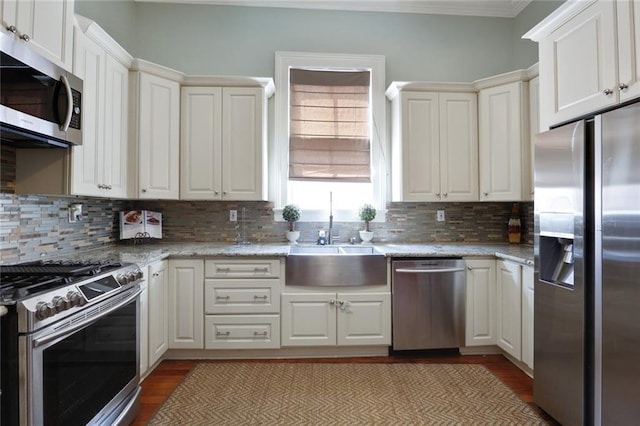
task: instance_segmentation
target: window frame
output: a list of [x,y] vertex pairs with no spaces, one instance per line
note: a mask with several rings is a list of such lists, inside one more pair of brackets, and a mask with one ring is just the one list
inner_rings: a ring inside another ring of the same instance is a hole
[[[282,221],[281,210],[288,202],[289,109],[289,68],[311,68],[332,70],[357,69],[366,69],[371,71],[371,100],[372,128],[371,143],[372,157],[371,164],[372,168],[373,198],[370,202],[379,210],[375,222],[384,221],[386,210],[387,180],[388,175],[386,137],[385,57],[380,55],[340,54],[276,51],[275,56],[275,84],[278,89],[278,94],[275,98],[274,113],[274,130],[272,167],[270,167],[270,186],[274,208],[274,220]],[[305,222],[327,221],[328,201],[326,210],[315,210],[303,209],[300,221]],[[355,210],[341,210],[338,206],[334,206],[333,214],[336,221],[351,222],[360,221]]]

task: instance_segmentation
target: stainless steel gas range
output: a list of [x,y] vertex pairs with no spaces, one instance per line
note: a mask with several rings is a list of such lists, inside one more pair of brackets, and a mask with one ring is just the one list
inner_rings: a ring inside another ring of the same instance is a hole
[[91,261],[58,261],[53,262],[36,262],[0,267],[0,305],[8,311],[0,319],[0,366],[1,402],[0,421],[1,425],[112,425],[129,424],[139,411],[139,339],[140,281],[144,276],[138,265],[115,262]]

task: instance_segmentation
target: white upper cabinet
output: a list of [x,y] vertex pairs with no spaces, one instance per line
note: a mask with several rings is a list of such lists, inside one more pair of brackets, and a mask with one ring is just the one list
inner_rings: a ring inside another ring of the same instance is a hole
[[479,147],[480,201],[516,201],[530,198],[530,193],[523,197],[524,173],[529,174],[528,159],[529,154],[528,113],[528,107],[527,103],[528,93],[527,83],[520,81],[516,81],[497,86],[481,89],[479,93]]
[[392,196],[394,201],[478,201],[478,134],[477,97],[475,93],[440,92],[414,90],[421,84],[413,84],[412,89],[392,85],[387,92],[387,97],[392,100]]
[[57,64],[68,70],[72,70],[73,56],[73,26],[74,0],[2,0],[0,4],[1,21],[4,31],[8,34],[12,33],[32,49]]
[[619,72],[618,87],[620,91],[620,101],[626,101],[635,98],[640,97],[640,0],[618,0],[616,4],[617,16],[617,32]]
[[129,192],[132,197],[143,199],[179,199],[179,148],[180,90],[179,81],[183,76],[179,73],[136,59],[133,64],[134,70],[130,72],[130,88],[131,114],[129,163],[130,165]]
[[567,2],[524,36],[539,43],[541,128],[546,129],[553,125],[568,121],[613,106],[621,102],[640,96],[640,67],[638,51],[640,47],[640,0],[592,0],[579,2]]
[[267,106],[268,90],[262,87],[208,87],[182,87],[181,92],[181,172],[180,199],[231,200],[267,200]]
[[99,196],[117,198],[127,198],[127,135],[128,111],[125,107],[128,103],[128,67],[133,59],[100,28],[96,24],[78,16],[79,25],[74,27],[74,73],[83,79],[83,144],[72,147],[72,160],[71,193],[76,195]]
[[182,87],[181,92],[181,120],[180,161],[181,165],[180,182],[180,199],[221,199],[222,177],[222,134],[221,130],[222,112],[222,89],[218,87]]

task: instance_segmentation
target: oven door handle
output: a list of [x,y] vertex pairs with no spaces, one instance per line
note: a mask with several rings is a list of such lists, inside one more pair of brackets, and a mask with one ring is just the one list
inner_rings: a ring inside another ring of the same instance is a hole
[[465,268],[422,268],[418,267],[416,268],[403,268],[395,269],[394,272],[399,273],[422,274],[448,273],[455,272],[463,272]]
[[108,315],[118,309],[128,304],[132,301],[135,300],[142,291],[139,287],[136,292],[122,301],[103,312],[99,315],[85,320],[75,324],[68,328],[64,328],[59,331],[34,340],[33,343],[33,347],[35,348],[50,342],[62,336],[68,335],[93,323]]

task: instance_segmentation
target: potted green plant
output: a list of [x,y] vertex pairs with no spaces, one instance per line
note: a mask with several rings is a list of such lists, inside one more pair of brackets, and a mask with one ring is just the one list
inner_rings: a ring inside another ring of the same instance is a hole
[[295,224],[300,218],[301,213],[300,209],[297,205],[293,204],[288,204],[283,208],[282,213],[282,218],[289,223],[289,229],[286,233],[286,238],[290,243],[295,244],[300,236],[300,232],[295,230]]
[[363,243],[370,243],[373,237],[373,232],[369,228],[369,223],[376,218],[376,208],[369,204],[364,204],[359,210],[358,214],[359,214],[360,219],[364,221],[364,230],[359,231],[360,237]]

